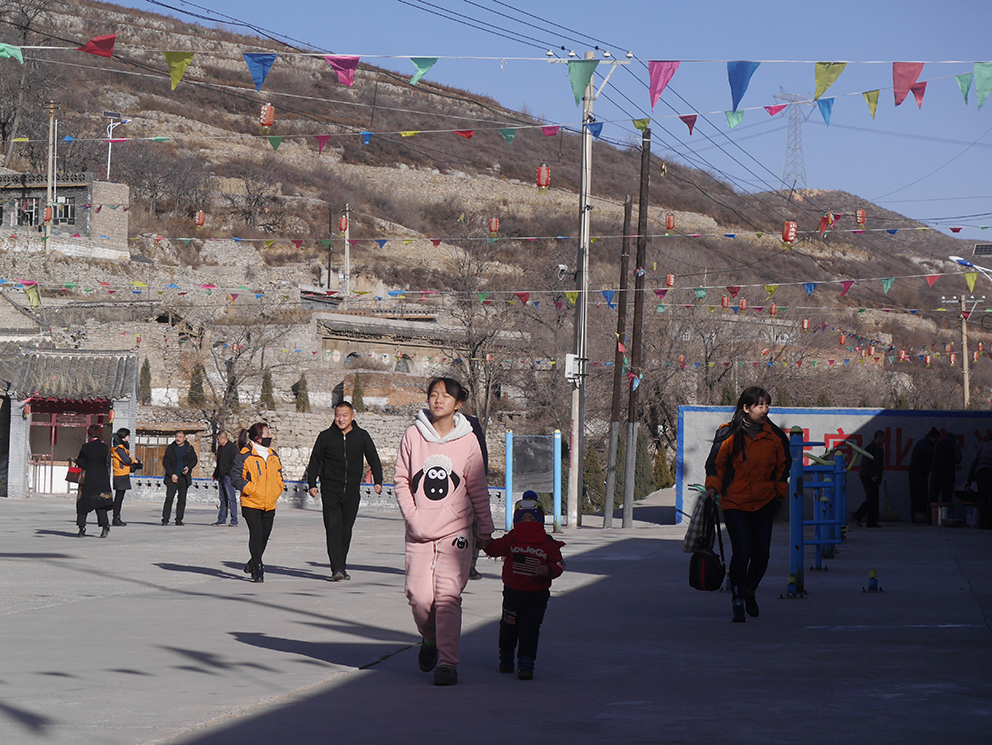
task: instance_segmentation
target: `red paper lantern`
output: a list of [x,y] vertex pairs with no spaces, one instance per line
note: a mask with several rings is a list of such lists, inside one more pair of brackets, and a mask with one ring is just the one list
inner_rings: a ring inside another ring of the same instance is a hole
[[945,352],[949,354],[949,352],[950,354],[952,349],[952,345],[951,343],[947,343],[946,345],[945,343]]
[[495,217],[489,218],[488,226],[490,234],[494,236],[498,233],[499,227],[499,219]]
[[678,359],[680,366],[684,366],[685,362],[685,356],[681,354],[680,354],[678,358]]
[[861,355],[862,359],[865,359],[868,355],[868,350],[863,348],[861,350]]
[[950,363],[953,367],[956,363],[957,358],[957,354],[955,353],[951,353],[950,356]]
[[972,353],[972,361],[977,362],[979,358],[979,353],[980,352],[976,351]]
[[543,164],[537,168],[536,175],[536,183],[540,190],[545,190],[549,187],[551,175],[550,168],[545,164]]
[[267,103],[261,107],[259,118],[260,125],[266,133],[274,123],[275,109],[271,104]]
[[773,303],[772,303],[770,307],[769,312],[772,317],[777,316],[778,312],[778,308],[777,304]]
[[932,355],[927,353],[924,357],[924,361],[927,367],[930,367],[932,360]]
[[666,287],[674,287],[675,281],[675,275],[670,273],[666,275],[665,282]]
[[796,239],[797,231],[797,223],[793,221],[785,221],[783,225],[782,234],[782,240],[787,243],[791,243]]
[[666,230],[670,231],[675,229],[675,216],[670,214],[666,216]]
[[855,215],[856,221],[858,225],[865,225],[865,218],[866,214],[864,209],[855,209]]
[[979,352],[983,352],[984,350],[984,346],[983,342],[978,342],[977,347],[977,348]]
[[840,347],[845,345],[847,340],[846,335],[842,333],[839,337],[839,343]]
[[801,323],[801,327],[804,332],[808,331],[810,327],[810,322],[808,318],[804,318]]
[[195,222],[198,227],[203,227],[205,223],[205,211],[197,211],[195,218]]
[[869,346],[868,354],[871,356],[875,356],[875,347],[873,346]]
[[905,361],[907,357],[907,353],[906,350],[900,350],[899,353],[898,357],[901,362]]
[[43,218],[45,223],[51,222],[53,218],[53,207],[45,207],[43,214]]
[[339,219],[338,228],[340,234],[343,235],[347,232],[349,223],[348,217],[346,215],[342,215]]
[[747,308],[747,302],[745,298],[741,298],[739,302],[739,307],[740,311],[745,311]]
[[721,299],[721,304],[722,308],[726,308],[725,309],[730,307],[730,297],[725,295]]

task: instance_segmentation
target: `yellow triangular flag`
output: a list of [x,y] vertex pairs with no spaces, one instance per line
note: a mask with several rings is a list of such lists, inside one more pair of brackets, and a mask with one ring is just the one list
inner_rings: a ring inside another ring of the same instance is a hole
[[973,292],[977,277],[977,272],[968,272],[963,276],[965,276],[969,291],[969,292]]
[[878,102],[879,90],[863,92],[862,94],[868,104],[871,116],[874,120]]
[[816,91],[814,95],[814,100],[818,100],[836,80],[846,67],[848,63],[844,62],[817,62],[815,68],[815,77]]
[[175,90],[195,56],[195,52],[187,52],[167,51],[163,53],[168,66],[171,80],[171,89]]
[[570,303],[575,304],[579,295],[579,291],[566,291],[565,293],[566,297]]
[[269,248],[275,243],[275,239],[268,239],[264,241],[264,248]]
[[414,136],[420,132],[418,131],[401,131],[400,133],[402,137],[410,137]]

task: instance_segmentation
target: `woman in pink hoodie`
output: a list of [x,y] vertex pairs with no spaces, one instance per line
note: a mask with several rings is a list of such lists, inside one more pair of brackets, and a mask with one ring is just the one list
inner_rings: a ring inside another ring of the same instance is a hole
[[468,391],[452,378],[434,378],[427,387],[428,407],[419,413],[414,424],[406,432],[400,445],[394,477],[397,501],[406,525],[405,548],[406,578],[405,589],[422,642],[418,656],[418,665],[423,672],[433,671],[434,685],[454,685],[457,681],[458,651],[461,627],[461,594],[467,582],[472,560],[472,525],[474,516],[479,524],[480,547],[487,545],[494,529],[481,450],[471,425],[459,410],[467,399]]

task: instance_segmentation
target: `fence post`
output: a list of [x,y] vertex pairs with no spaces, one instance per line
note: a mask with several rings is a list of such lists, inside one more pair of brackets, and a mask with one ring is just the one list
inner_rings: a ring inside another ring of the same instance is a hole
[[848,516],[846,491],[847,481],[847,474],[846,461],[843,454],[838,452],[835,457],[836,509],[836,518],[838,521],[835,538],[842,542],[846,537],[846,532],[843,527],[846,526]]
[[803,433],[801,427],[795,426],[790,429],[790,447],[792,458],[790,478],[790,577],[793,581],[789,583],[788,595],[796,594],[800,596],[804,594],[803,540],[804,536],[803,519]]
[[554,482],[553,507],[554,511],[553,526],[553,532],[558,533],[562,532],[561,521],[561,434],[560,430],[555,430],[554,435],[554,455],[553,459],[554,475]]

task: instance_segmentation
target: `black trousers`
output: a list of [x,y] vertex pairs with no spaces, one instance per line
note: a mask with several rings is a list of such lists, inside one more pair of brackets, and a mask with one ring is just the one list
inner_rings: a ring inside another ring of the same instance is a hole
[[249,527],[249,538],[248,545],[252,563],[257,566],[262,564],[262,556],[266,547],[273,525],[275,510],[265,510],[242,506],[242,517]]
[[166,498],[163,506],[162,519],[167,522],[171,516],[173,500],[178,496],[176,500],[176,520],[181,522],[184,516],[187,496],[188,484],[184,477],[180,477],[177,482],[173,483],[170,477],[166,477]]
[[[909,470],[909,482],[911,509],[911,521],[916,514],[925,513],[928,511],[929,494],[928,493],[928,473],[924,471],[922,473]],[[929,514],[924,521],[929,522]]]
[[321,495],[323,519],[326,536],[327,552],[332,572],[345,572],[347,559],[360,501],[360,494],[348,495],[322,490]]
[[769,559],[773,520],[778,508],[778,500],[774,500],[757,511],[748,511],[737,509],[723,509],[723,518],[732,546],[732,555],[729,574],[732,588],[738,588],[742,591],[755,592],[766,571]]
[[120,519],[122,506],[126,490],[115,490],[115,496],[113,504],[113,517],[116,521]]
[[550,595],[549,590],[537,591],[523,591],[504,586],[503,595],[502,616],[499,627],[499,651],[500,661],[512,663],[515,647],[518,660],[532,663],[536,658],[540,629],[545,613]]
[[867,526],[876,526],[878,522],[879,508],[879,483],[869,480],[863,480],[862,484],[864,488],[866,496],[865,500],[854,514],[855,519],[859,520],[866,519]]
[[[99,508],[95,510],[97,518],[97,523],[99,527],[109,527],[109,523],[108,516],[109,508]],[[77,506],[77,526],[80,528],[85,528],[89,510],[80,510]]]

